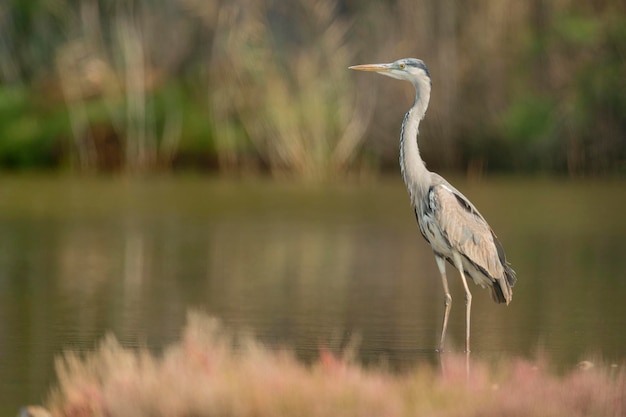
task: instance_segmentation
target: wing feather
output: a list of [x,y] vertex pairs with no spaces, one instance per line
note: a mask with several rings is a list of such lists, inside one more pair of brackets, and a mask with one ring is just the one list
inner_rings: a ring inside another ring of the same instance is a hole
[[439,184],[432,189],[437,208],[435,215],[442,231],[448,239],[451,245],[472,263],[482,270],[493,280],[505,277],[504,265],[500,260],[500,254],[501,248],[488,224],[476,209],[464,196],[447,184]]

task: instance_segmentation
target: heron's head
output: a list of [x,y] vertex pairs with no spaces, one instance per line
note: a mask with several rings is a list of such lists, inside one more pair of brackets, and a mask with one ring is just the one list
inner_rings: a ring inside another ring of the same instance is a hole
[[415,58],[403,58],[392,63],[357,65],[349,67],[349,69],[374,72],[394,78],[402,80],[407,80],[416,86],[426,84],[429,86],[432,84],[429,71],[423,61]]

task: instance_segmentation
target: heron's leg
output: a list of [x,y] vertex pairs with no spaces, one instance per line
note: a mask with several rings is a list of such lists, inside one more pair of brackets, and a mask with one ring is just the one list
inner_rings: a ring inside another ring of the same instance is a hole
[[458,253],[454,256],[455,265],[459,272],[461,277],[465,292],[466,310],[466,352],[470,352],[470,324],[471,306],[472,296],[468,286],[467,281],[465,276],[461,259]]
[[435,255],[437,265],[441,276],[444,293],[444,313],[442,327],[441,337],[439,347],[439,352],[443,352],[446,333],[448,321],[451,305],[452,300],[449,289],[446,274],[446,269],[445,260],[442,256]]

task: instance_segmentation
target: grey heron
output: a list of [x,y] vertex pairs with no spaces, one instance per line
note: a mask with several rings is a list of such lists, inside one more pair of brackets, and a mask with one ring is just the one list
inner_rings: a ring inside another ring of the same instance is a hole
[[414,103],[405,116],[402,125],[400,139],[400,162],[401,172],[412,203],[421,233],[432,247],[440,274],[444,292],[444,311],[439,349],[443,351],[452,300],[446,275],[446,260],[459,271],[465,292],[466,314],[466,330],[465,351],[470,352],[470,320],[472,296],[468,286],[466,276],[470,277],[474,282],[484,288],[490,288],[492,297],[495,302],[509,304],[512,299],[512,288],[516,281],[516,274],[507,261],[503,247],[486,221],[476,208],[465,196],[439,175],[428,170],[420,155],[417,138],[420,121],[424,118],[429,102],[432,83],[429,71],[423,61],[415,58],[405,58],[392,63],[359,65],[348,67],[354,70],[375,72],[394,78],[408,81],[414,86],[416,93]]

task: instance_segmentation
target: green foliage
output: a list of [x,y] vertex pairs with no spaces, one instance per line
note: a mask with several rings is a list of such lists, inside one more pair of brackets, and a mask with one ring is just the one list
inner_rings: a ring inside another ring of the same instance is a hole
[[573,45],[584,46],[592,46],[601,41],[602,33],[602,21],[596,16],[582,15],[576,14],[566,13],[556,17],[553,29],[555,37]]
[[[148,97],[148,107],[152,109],[153,114],[152,118],[155,126],[155,134],[159,146],[163,147],[172,146],[165,143],[167,135],[168,124],[179,124],[177,135],[179,136],[176,148],[181,152],[196,152],[201,153],[214,152],[214,144],[212,140],[211,127],[208,115],[208,107],[206,103],[205,94],[200,94],[194,86],[189,86],[181,82],[172,81],[161,87]],[[172,122],[172,118],[177,119]]]
[[[558,119],[556,115],[556,104],[552,98],[538,95],[527,95],[522,97],[510,106],[502,118],[502,129],[504,141],[503,146],[509,149],[508,164],[501,164],[500,168],[522,171],[554,169],[553,163],[550,159],[558,129]],[[498,158],[502,159],[502,149],[499,154],[491,155],[492,159]]]
[[[503,114],[500,126],[502,136],[511,142],[510,146],[518,149],[523,161],[519,166],[534,169],[538,167],[555,171],[605,173],[618,172],[626,165],[626,142],[622,139],[626,130],[626,62],[621,56],[626,49],[626,19],[618,11],[608,7],[600,13],[593,14],[571,8],[559,11],[549,18],[543,31],[534,32],[534,42],[529,45],[530,54],[527,58],[537,67],[537,71],[527,71],[521,75],[513,99]],[[514,158],[514,163],[519,164],[519,158]],[[542,49],[533,45],[542,44]]]
[[554,133],[554,118],[555,104],[551,98],[538,96],[522,97],[512,104],[503,117],[503,128],[505,133],[510,139],[515,141],[522,145],[531,144],[543,140],[548,140]]
[[29,168],[52,165],[58,162],[56,154],[60,145],[59,138],[69,130],[63,111],[39,109],[35,103],[33,95],[26,87],[21,85],[13,86],[0,85],[0,165],[9,168]]

